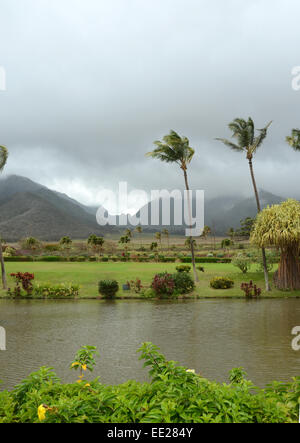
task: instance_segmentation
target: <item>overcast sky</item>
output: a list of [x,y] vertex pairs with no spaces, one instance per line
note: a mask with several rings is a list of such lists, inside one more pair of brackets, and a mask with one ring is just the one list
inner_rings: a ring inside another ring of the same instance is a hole
[[286,145],[285,138],[293,127],[300,127],[300,92],[292,89],[292,67],[300,65],[299,39],[300,0],[0,0],[0,65],[6,70],[6,91],[0,91],[0,144],[6,144],[10,152],[6,173],[23,175],[59,191],[64,192],[86,204],[98,204],[98,194],[102,187],[116,189],[119,181],[127,181],[130,187],[139,189],[178,188],[184,184],[179,169],[146,158],[144,154],[152,148],[152,143],[173,129],[188,137],[197,152],[189,171],[192,188],[204,189],[209,197],[228,194],[250,195],[251,190],[247,161],[241,154],[232,152],[213,138],[230,135],[226,125],[235,118],[252,116],[258,128],[273,120],[269,135],[255,160],[258,186],[279,195],[300,197],[299,176],[300,155]]

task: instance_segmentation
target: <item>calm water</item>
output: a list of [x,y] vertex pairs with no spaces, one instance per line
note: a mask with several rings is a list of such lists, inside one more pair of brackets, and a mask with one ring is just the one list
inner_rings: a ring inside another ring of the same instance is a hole
[[83,344],[96,345],[101,355],[93,376],[100,376],[103,383],[120,383],[133,378],[142,381],[147,379],[147,373],[138,360],[136,351],[142,341],[151,341],[160,347],[169,359],[173,359],[211,379],[225,381],[229,370],[234,367],[241,366],[245,367],[251,379],[258,385],[262,386],[274,379],[287,381],[291,376],[300,375],[300,352],[296,352],[291,349],[291,331],[294,326],[300,325],[300,300],[281,300],[252,301],[236,300],[208,300],[188,302],[150,302],[128,301],[105,302],[97,301],[0,301],[0,325],[7,329],[7,351],[0,352],[0,378],[4,383],[1,388],[10,388],[31,372],[43,365],[55,367],[57,374],[65,381],[73,381],[76,375],[67,368],[78,348]]

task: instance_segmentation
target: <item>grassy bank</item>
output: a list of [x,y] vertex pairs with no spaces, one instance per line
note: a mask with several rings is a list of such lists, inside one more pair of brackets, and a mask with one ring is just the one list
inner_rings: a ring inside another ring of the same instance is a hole
[[[99,296],[97,288],[99,279],[116,279],[119,283],[121,287],[129,280],[140,278],[143,285],[147,286],[151,283],[153,276],[157,273],[166,271],[171,273],[175,272],[177,264],[169,263],[70,263],[66,262],[58,263],[41,263],[35,262],[31,263],[6,263],[7,274],[18,272],[29,272],[35,274],[35,283],[49,283],[53,284],[66,283],[80,284],[80,298],[95,298]],[[244,297],[244,293],[239,289],[242,282],[253,280],[259,287],[264,288],[264,283],[263,274],[255,271],[255,266],[253,266],[252,271],[245,275],[238,270],[232,264],[204,264],[205,272],[199,272],[199,277],[200,281],[193,295],[191,296],[212,298],[231,297]],[[224,276],[232,278],[235,283],[234,288],[226,290],[217,290],[210,288],[210,280],[216,276]],[[263,291],[262,297],[300,297],[300,291],[288,292],[279,291],[273,288],[269,294]],[[118,297],[139,297],[136,293],[119,291]],[[9,275],[8,280],[9,286],[13,287],[13,280]],[[0,291],[0,297],[6,296],[5,291]]]

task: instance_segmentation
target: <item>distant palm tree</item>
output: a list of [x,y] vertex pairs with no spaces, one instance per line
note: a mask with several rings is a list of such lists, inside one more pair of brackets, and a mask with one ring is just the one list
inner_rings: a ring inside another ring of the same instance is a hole
[[162,234],[167,238],[168,248],[169,250],[169,233],[168,228],[167,230],[166,228],[162,230]]
[[[253,158],[259,148],[262,144],[267,135],[268,129],[272,123],[271,121],[264,129],[258,129],[258,135],[255,134],[255,128],[253,120],[249,116],[248,121],[238,118],[236,119],[228,125],[229,129],[233,132],[232,137],[238,140],[236,144],[226,139],[216,138],[235,151],[245,153],[249,164],[250,172],[256,200],[258,212],[261,212],[261,207],[253,167]],[[262,248],[263,266],[265,279],[266,291],[270,290],[265,249]]]
[[140,237],[140,246],[142,249],[142,233],[143,231],[141,226],[137,226],[136,228],[136,232],[139,233]]
[[[3,289],[7,289],[7,282],[6,277],[5,266],[2,249],[2,245],[1,238],[0,239],[0,253],[1,271],[2,279]],[[6,147],[2,146],[0,146],[0,172],[2,172],[7,162],[8,156],[8,151]]]
[[[153,151],[148,153],[147,155],[155,159],[158,159],[164,162],[169,163],[174,163],[178,165],[183,172],[186,189],[189,192],[189,186],[187,172],[187,168],[191,161],[195,153],[194,149],[189,146],[189,142],[188,138],[184,137],[180,137],[175,131],[170,131],[170,134],[165,136],[162,141],[157,141],[153,143],[158,147]],[[191,248],[193,268],[195,281],[199,281],[198,279],[195,262],[194,246],[191,240]],[[192,219],[191,214],[191,208],[189,196],[188,192],[188,199],[190,220]]]
[[125,232],[125,236],[129,237],[131,239],[133,236],[133,231],[132,233],[131,229],[127,228]]
[[157,232],[155,233],[155,237],[160,243],[160,250],[162,245],[161,244],[162,238],[162,236],[161,232]]
[[293,129],[291,135],[291,136],[286,137],[286,140],[287,142],[294,150],[299,151],[300,151],[300,130],[298,129]]

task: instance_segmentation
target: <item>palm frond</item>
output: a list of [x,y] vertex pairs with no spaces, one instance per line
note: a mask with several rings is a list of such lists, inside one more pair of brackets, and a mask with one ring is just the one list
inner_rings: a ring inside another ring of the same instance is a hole
[[2,146],[0,146],[0,172],[2,171],[7,162],[8,156],[8,151],[6,147]]
[[252,151],[254,154],[259,147],[260,147],[267,135],[268,128],[271,126],[272,122],[271,120],[266,127],[262,129],[258,129],[259,133],[259,134],[254,140],[252,146]]
[[238,145],[233,143],[226,139],[220,138],[216,138],[216,140],[220,141],[225,145],[229,147],[233,150],[238,151],[240,152],[244,150],[244,148],[239,146]]

